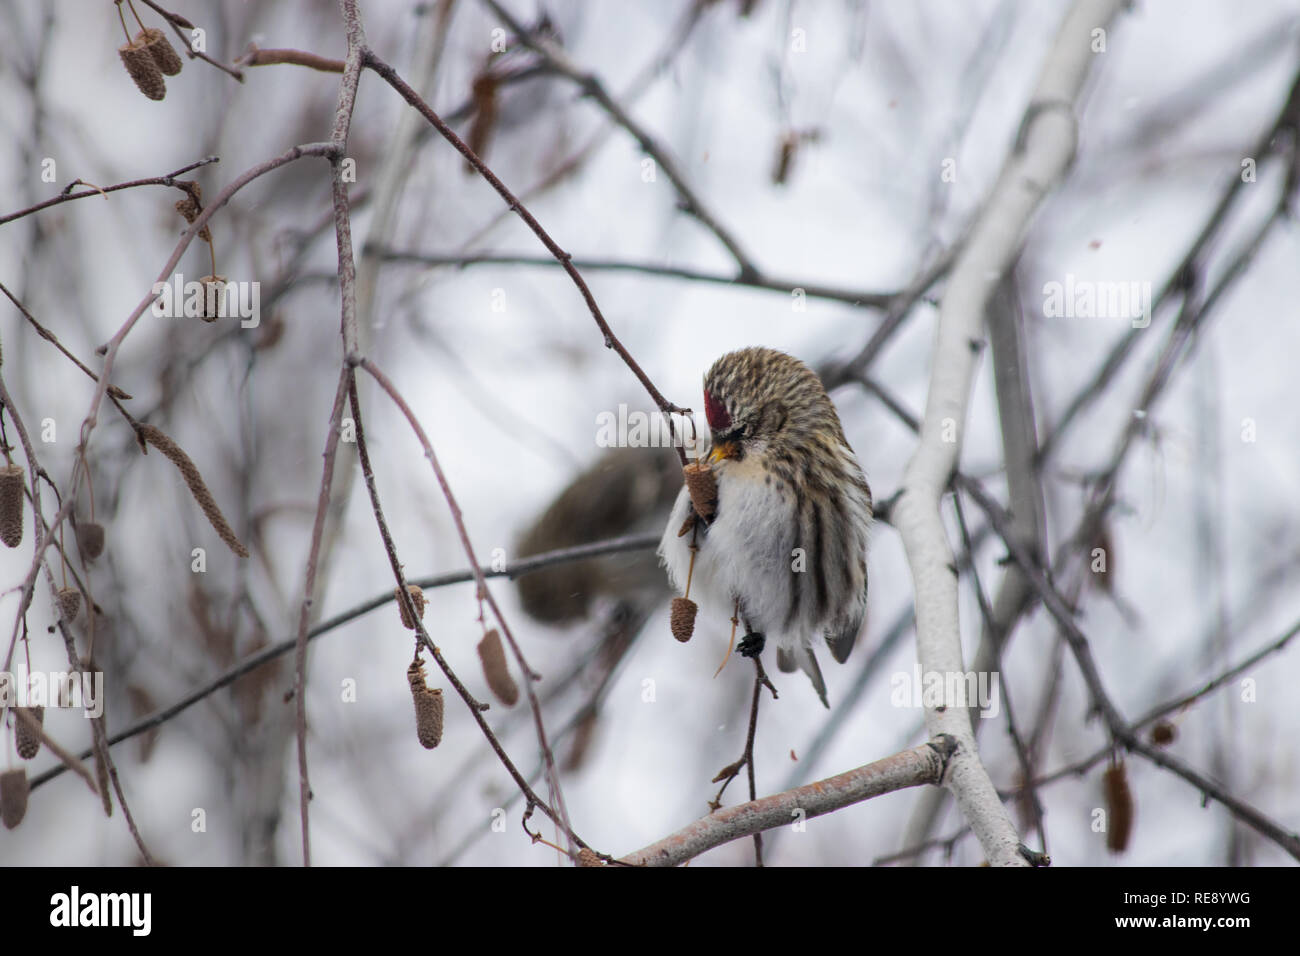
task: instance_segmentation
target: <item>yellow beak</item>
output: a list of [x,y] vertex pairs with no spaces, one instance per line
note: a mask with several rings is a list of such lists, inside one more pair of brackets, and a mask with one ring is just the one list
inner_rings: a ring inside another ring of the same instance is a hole
[[736,458],[738,449],[736,444],[731,442],[719,442],[712,447],[707,459],[708,464],[712,465],[723,459]]

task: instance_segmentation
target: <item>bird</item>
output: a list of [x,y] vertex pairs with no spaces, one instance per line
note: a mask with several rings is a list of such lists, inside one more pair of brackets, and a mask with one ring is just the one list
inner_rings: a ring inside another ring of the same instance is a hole
[[679,492],[657,550],[673,587],[682,592],[690,579],[690,591],[706,616],[738,617],[746,632],[737,649],[747,658],[760,655],[769,639],[777,645],[777,664],[784,673],[799,668],[807,674],[824,706],[830,707],[815,649],[824,640],[836,662],[843,663],[851,653],[865,617],[868,591],[867,548],[874,507],[869,484],[822,382],[814,371],[792,355],[771,348],[749,347],[718,357],[704,377],[704,405],[710,441],[701,455],[712,471],[718,495],[711,520],[697,516],[687,487]]

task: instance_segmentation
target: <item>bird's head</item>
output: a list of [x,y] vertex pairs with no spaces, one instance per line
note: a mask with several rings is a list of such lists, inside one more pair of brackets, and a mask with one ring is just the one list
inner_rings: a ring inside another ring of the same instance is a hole
[[820,435],[829,435],[845,443],[838,417],[817,375],[797,358],[773,349],[753,347],[726,354],[717,360],[706,374],[704,384],[705,411],[714,444],[708,460],[712,464],[726,460],[740,460],[751,454],[797,454]]

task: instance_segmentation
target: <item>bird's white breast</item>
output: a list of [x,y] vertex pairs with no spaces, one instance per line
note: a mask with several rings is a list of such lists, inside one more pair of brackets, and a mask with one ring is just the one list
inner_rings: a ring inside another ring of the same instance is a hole
[[[700,614],[715,621],[729,622],[737,595],[743,599],[743,614],[749,626],[785,647],[809,644],[815,635],[798,630],[787,632],[783,629],[793,596],[795,532],[793,491],[774,478],[770,481],[754,459],[721,462],[715,469],[718,482],[717,520],[696,535],[699,548],[691,578],[690,596],[700,606]],[[691,532],[677,538],[677,532],[688,514],[689,496],[684,488],[677,500],[659,549],[675,587],[685,590],[690,559]]]

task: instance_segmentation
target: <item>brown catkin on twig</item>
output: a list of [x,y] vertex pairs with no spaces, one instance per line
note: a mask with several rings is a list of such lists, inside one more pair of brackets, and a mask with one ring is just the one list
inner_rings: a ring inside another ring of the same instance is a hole
[[422,661],[416,660],[409,666],[407,674],[415,709],[418,740],[425,749],[435,749],[441,741],[443,729],[444,705],[442,689],[431,689],[426,686]]
[[599,856],[591,848],[584,847],[578,852],[577,859],[577,866],[582,867],[601,867],[605,865]]
[[1133,825],[1135,805],[1127,778],[1125,764],[1121,761],[1110,766],[1106,771],[1104,777],[1108,813],[1107,846],[1112,853],[1122,853],[1127,849]]
[[65,586],[58,589],[56,593],[56,603],[62,620],[69,624],[75,623],[81,606],[81,592],[74,587]]
[[697,461],[687,464],[683,469],[685,481],[695,511],[708,522],[715,513],[717,501],[717,485],[711,469],[707,465]]
[[510,673],[501,639],[498,632],[495,628],[487,632],[479,643],[477,648],[487,682],[494,695],[507,707],[513,707],[519,700],[519,688]]
[[8,770],[0,775],[0,818],[6,828],[12,830],[20,824],[25,815],[28,799],[29,787],[25,769]]
[[175,202],[175,207],[186,221],[192,224],[201,212],[200,200],[201,196],[201,187],[193,181],[186,183],[186,197]]
[[211,493],[204,482],[198,469],[182,449],[168,436],[155,426],[147,424],[138,424],[137,433],[142,441],[155,447],[177,467],[187,484],[194,499],[220,537],[235,554],[246,559],[250,553],[239,541],[218,507]]
[[78,522],[76,526],[76,536],[79,548],[84,558],[92,561],[98,558],[103,553],[105,541],[105,528],[97,522]]
[[[202,211],[201,200],[201,188],[197,182],[189,181],[182,184],[186,190],[186,197],[176,202],[174,206],[187,222],[192,224]],[[211,234],[209,228],[206,224],[198,234],[199,238],[206,242],[211,242]]]
[[675,640],[684,643],[691,639],[698,606],[693,600],[683,597],[677,597],[672,600],[670,616],[670,627]]
[[183,65],[182,59],[167,38],[162,30],[157,28],[146,28],[142,33],[138,34],[133,42],[142,42],[163,74],[169,76],[175,76],[181,72]]
[[15,738],[17,751],[20,757],[27,760],[33,759],[39,752],[41,744],[40,734],[23,719],[24,714],[39,726],[43,723],[44,706],[40,706],[16,708]]
[[227,299],[228,291],[228,281],[226,276],[213,274],[201,277],[199,281],[203,287],[203,307],[200,317],[206,322],[214,322],[219,318],[229,316],[229,307]]
[[162,71],[147,47],[142,36],[138,34],[135,40],[119,48],[119,55],[129,74],[140,91],[151,100],[162,101],[167,93]]
[[[426,599],[422,590],[419,586],[411,584],[406,586],[418,618],[422,621],[426,604]],[[417,621],[410,616],[405,603],[401,599],[401,593],[400,588],[395,588],[394,593],[399,610],[403,626],[410,630],[417,630]]]
[[0,468],[0,539],[7,547],[16,548],[21,544],[23,534],[25,473],[20,465],[8,464]]

